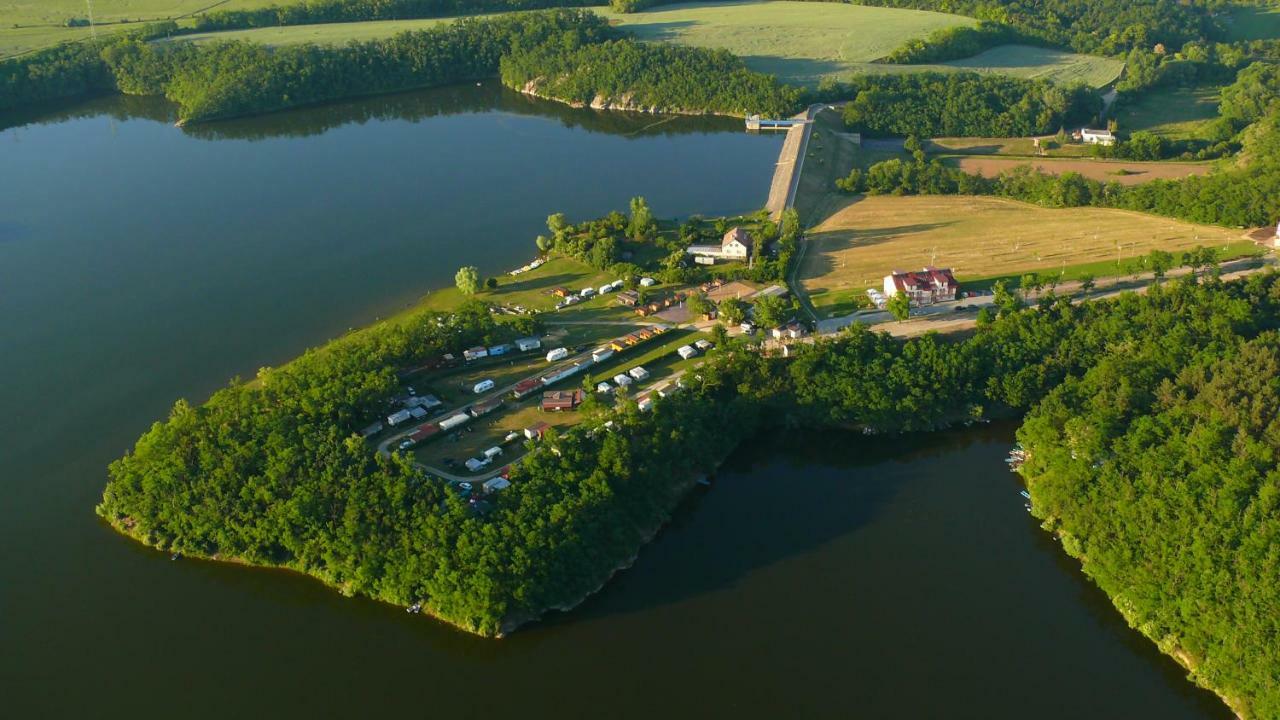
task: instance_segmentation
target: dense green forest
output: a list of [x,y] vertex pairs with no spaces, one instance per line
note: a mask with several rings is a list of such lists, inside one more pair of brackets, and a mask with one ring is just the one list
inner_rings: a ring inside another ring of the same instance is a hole
[[[1271,331],[1254,339],[1204,331],[1201,336],[1180,335],[1110,348],[1083,377],[1069,377],[1032,411],[1017,435],[1030,454],[1022,470],[1032,494],[1034,513],[1063,536],[1063,546],[1110,597],[1129,622],[1168,653],[1183,657],[1197,681],[1223,694],[1244,717],[1280,717],[1280,583],[1280,474],[1277,469],[1280,435],[1280,336]],[[1237,302],[1220,324],[1238,323],[1258,309]]]
[[925,37],[908,41],[887,56],[885,62],[897,64],[937,63],[971,57],[998,45],[1035,42],[1036,38],[1024,36],[1009,26],[982,20],[977,27],[957,26],[936,30]]
[[391,38],[336,46],[299,45],[276,48],[244,42],[222,42],[199,46],[181,42],[146,42],[157,30],[121,38],[99,49],[87,44],[69,45],[0,64],[0,109],[97,91],[113,90],[130,94],[163,94],[178,104],[182,121],[197,121],[266,112],[345,97],[395,91],[496,76],[501,56],[515,48],[550,43],[565,51],[614,36],[603,19],[589,11],[560,9],[458,21],[420,31],[401,33]]
[[846,84],[824,86],[823,97],[849,99],[842,111],[846,125],[852,130],[877,135],[959,136],[1010,137],[1053,132],[1065,125],[1086,122],[1097,114],[1101,106],[1096,93],[1084,86],[1065,88],[1048,82],[972,73],[929,73],[857,76]]
[[501,58],[501,79],[508,87],[575,104],[591,104],[597,100],[605,105],[659,112],[681,112],[741,115],[756,113],[776,116],[796,112],[801,102],[800,90],[779,83],[773,76],[748,70],[742,60],[727,51],[641,42],[625,39],[567,49],[550,45],[519,49]]

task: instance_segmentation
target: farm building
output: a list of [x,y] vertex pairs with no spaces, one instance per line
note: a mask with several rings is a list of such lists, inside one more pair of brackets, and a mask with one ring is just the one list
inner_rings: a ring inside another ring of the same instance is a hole
[[547,391],[543,393],[541,408],[544,411],[556,411],[573,410],[582,402],[583,394],[581,390],[571,390],[567,391]]
[[515,343],[516,348],[522,352],[538,349],[541,347],[541,343],[539,339],[531,337],[516,339],[514,345]]
[[523,433],[526,438],[532,440],[538,440],[542,438],[547,430],[550,429],[550,425],[545,422],[538,422],[531,426],[524,429]]
[[889,297],[902,293],[907,295],[913,305],[928,305],[936,303],[956,300],[958,285],[950,269],[927,267],[918,272],[895,271],[884,278],[884,294]]
[[685,251],[689,254],[701,258],[732,260],[746,260],[752,253],[753,238],[744,228],[736,227],[726,232],[719,245],[692,245]]
[[470,414],[477,418],[489,413],[501,406],[503,403],[503,398],[499,397],[483,402],[477,403],[470,408]]

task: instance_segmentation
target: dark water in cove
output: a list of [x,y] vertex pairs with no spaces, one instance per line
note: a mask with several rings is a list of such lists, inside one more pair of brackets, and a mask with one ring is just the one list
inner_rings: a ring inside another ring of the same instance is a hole
[[299,575],[167,558],[113,534],[93,516],[108,464],[179,396],[198,401],[233,375],[246,375],[413,301],[469,262],[493,273],[527,260],[547,214],[559,209],[578,219],[625,207],[630,196],[642,193],[660,215],[744,212],[763,204],[780,139],[745,135],[735,121],[658,118],[570,111],[484,86],[376,98],[181,131],[163,102],[116,98],[0,121],[0,264],[0,710],[6,717],[721,717],[1214,718],[1228,715],[1129,629],[1028,518],[1002,461],[1010,428],[873,444],[843,435],[766,439],[742,450],[625,574],[582,608],[499,642],[478,640],[388,606],[339,595]]

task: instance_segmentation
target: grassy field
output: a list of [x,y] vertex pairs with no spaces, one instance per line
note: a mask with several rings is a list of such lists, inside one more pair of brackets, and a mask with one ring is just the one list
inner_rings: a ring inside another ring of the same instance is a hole
[[642,13],[624,14],[596,11],[644,39],[727,49],[743,58],[751,68],[776,75],[785,82],[814,85],[824,78],[842,79],[856,72],[913,72],[924,68],[943,71],[960,69],[1025,77],[1041,77],[1064,82],[1083,80],[1099,87],[1116,79],[1123,64],[1115,60],[1022,46],[1001,46],[974,57],[941,65],[911,66],[874,64],[906,41],[945,27],[976,24],[972,18],[931,12],[831,3],[736,2],[688,4],[658,7]]
[[1070,53],[1050,49],[1020,45],[1006,45],[993,48],[973,57],[944,63],[951,68],[986,73],[1001,73],[1029,79],[1043,79],[1064,84],[1084,83],[1094,87],[1104,87],[1118,78],[1125,65],[1122,61],[1110,58]]
[[859,197],[808,234],[811,247],[800,270],[800,278],[820,317],[847,313],[852,307],[852,297],[870,287],[881,288],[883,277],[891,271],[915,269],[931,264],[953,269],[961,283],[1038,271],[1044,272],[1095,264],[1090,271],[1099,276],[1115,274],[1117,257],[1123,271],[1129,261],[1156,248],[1175,251],[1202,245],[1241,251],[1244,237],[1240,230],[1198,225],[1149,215],[1116,210],[1092,208],[1050,209],[989,197],[939,196],[893,197]]
[[1226,12],[1226,23],[1228,40],[1252,40],[1280,38],[1280,6],[1232,6]]
[[[74,18],[88,19],[86,0],[0,0],[0,58],[22,53],[63,42],[85,39],[91,36],[90,28],[66,28],[66,20]],[[274,5],[286,5],[302,0],[93,0],[93,15],[99,34],[110,34],[130,27],[133,23],[160,20],[179,19],[210,10],[229,10],[250,9]]]
[[[951,137],[929,139],[923,143],[924,149],[931,154],[990,155],[1001,156],[1032,157],[1039,156],[1032,137],[1007,138]],[[1041,138],[1047,157],[1082,157],[1089,155],[1089,147],[1082,144],[1067,144],[1058,147],[1053,135]]]
[[1208,123],[1217,117],[1219,88],[1212,86],[1207,87],[1163,88],[1142,94],[1139,98],[1120,109],[1116,115],[1119,130],[1130,133],[1141,130],[1147,130],[1172,140],[1201,138],[1202,131]]

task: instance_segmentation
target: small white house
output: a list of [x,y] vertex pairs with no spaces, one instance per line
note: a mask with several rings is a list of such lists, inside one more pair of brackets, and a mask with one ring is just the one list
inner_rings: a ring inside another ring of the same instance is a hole
[[629,370],[628,374],[637,381],[642,381],[646,379],[650,376],[649,372],[641,366],[638,366]]
[[539,339],[531,337],[517,339],[515,342],[516,347],[522,352],[525,352],[541,348],[541,343]]
[[625,387],[631,384],[633,381],[631,377],[625,374],[620,373],[611,378],[618,387]]
[[696,349],[689,345],[683,345],[677,349],[677,354],[683,359],[690,359],[694,357],[698,354]]
[[546,360],[549,362],[553,362],[562,360],[568,357],[569,353],[568,349],[561,347],[563,348],[557,348],[549,352],[546,356]]

